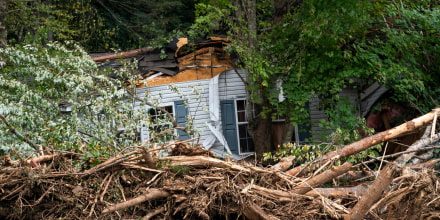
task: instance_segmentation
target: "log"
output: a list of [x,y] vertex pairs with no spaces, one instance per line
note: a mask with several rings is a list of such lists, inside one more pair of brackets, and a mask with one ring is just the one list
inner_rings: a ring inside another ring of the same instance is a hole
[[371,186],[370,186],[365,194],[355,206],[348,215],[344,216],[344,219],[357,220],[362,219],[364,215],[368,212],[370,208],[375,202],[379,200],[385,190],[386,190],[393,180],[398,168],[394,163],[388,163],[385,167],[379,174],[378,176]]
[[334,167],[330,169],[302,183],[298,186],[293,189],[293,192],[297,194],[303,195],[305,194],[314,188],[326,183],[350,170],[352,168],[352,164],[348,162],[340,166]]
[[140,196],[137,197],[108,207],[102,211],[103,214],[110,213],[121,209],[125,209],[139,204],[148,200],[151,200],[165,198],[171,196],[168,192],[157,189],[149,189],[149,190]]
[[294,156],[290,156],[288,157],[282,158],[277,164],[273,165],[271,169],[277,171],[283,171],[283,172],[289,169],[293,164],[293,162],[296,157]]
[[31,164],[32,161],[36,163],[37,163],[53,160],[57,157],[61,157],[65,155],[67,155],[69,154],[57,153],[56,154],[46,155],[34,157],[25,161],[29,164]]
[[350,171],[334,179],[339,182],[352,182],[361,179],[367,178],[373,176],[375,176],[375,172],[367,171],[368,170],[364,170],[360,171]]
[[367,191],[369,186],[365,184],[361,184],[353,187],[348,187],[328,188],[316,188],[313,190],[306,193],[305,195],[315,197],[321,196],[328,197],[337,197],[351,195],[356,197],[360,197],[364,195]]
[[434,119],[435,115],[439,114],[440,108],[437,108],[429,113],[398,126],[386,131],[381,132],[369,137],[360,140],[345,146],[343,148],[332,151],[324,155],[323,157],[311,162],[307,168],[302,169],[302,166],[298,166],[286,172],[287,174],[295,176],[296,175],[301,175],[310,172],[318,166],[324,164],[336,156],[339,156],[340,158],[356,154],[369,148],[370,147],[388,140],[398,137],[425,125],[429,123]]
[[102,56],[93,58],[93,61],[99,63],[99,62],[103,62],[108,60],[112,60],[121,58],[121,59],[135,56],[140,55],[147,52],[150,52],[154,49],[151,47],[146,47],[144,48],[136,49],[113,54]]
[[235,163],[223,161],[222,160],[205,156],[168,156],[166,157],[158,158],[159,160],[164,161],[170,161],[173,166],[178,166],[201,167],[214,167],[225,168],[233,170],[240,171],[246,173],[250,173],[254,171],[256,172],[269,173],[273,173],[273,171],[269,171],[261,168],[255,167],[248,168],[238,165]]

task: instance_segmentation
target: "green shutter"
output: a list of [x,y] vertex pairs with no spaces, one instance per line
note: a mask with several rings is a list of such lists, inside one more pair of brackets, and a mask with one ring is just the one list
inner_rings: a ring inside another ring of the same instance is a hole
[[222,122],[223,133],[226,140],[232,153],[235,154],[239,154],[238,143],[236,123],[235,105],[234,100],[226,100],[220,102],[221,106]]
[[[175,115],[177,123],[182,126],[186,126],[186,117],[188,114],[188,110],[184,104],[184,100],[174,101],[175,109]],[[178,129],[177,131],[179,135],[179,139],[187,140],[189,138],[188,134]]]

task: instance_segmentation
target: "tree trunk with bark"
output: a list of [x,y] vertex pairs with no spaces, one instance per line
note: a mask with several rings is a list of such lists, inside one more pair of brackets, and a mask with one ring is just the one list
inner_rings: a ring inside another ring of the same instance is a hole
[[5,0],[1,0],[0,3],[0,48],[2,48],[6,46],[7,44],[7,29],[6,25],[7,19],[7,1]]
[[[255,153],[259,155],[272,150],[272,135],[271,128],[272,122],[270,117],[263,117],[262,113],[265,108],[269,109],[270,103],[262,88],[259,85],[255,90],[251,91],[247,88],[247,103],[246,108],[248,124],[248,131],[254,142],[255,146]],[[248,44],[249,55],[253,54],[257,46],[257,33],[256,0],[245,0],[242,2],[247,22],[247,28],[248,32],[246,33]],[[261,80],[257,73],[248,72],[246,76],[248,83],[252,81],[251,78],[256,78],[255,83],[259,83]],[[259,102],[251,99],[251,92],[253,92],[253,96],[256,96]]]

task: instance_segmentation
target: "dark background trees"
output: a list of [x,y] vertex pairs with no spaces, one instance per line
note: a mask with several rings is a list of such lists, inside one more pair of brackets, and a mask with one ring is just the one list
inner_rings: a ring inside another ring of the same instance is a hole
[[54,40],[59,41],[73,40],[79,43],[89,52],[99,51],[122,50],[137,48],[152,44],[170,36],[173,31],[183,30],[192,24],[194,17],[194,0],[186,0],[167,1],[159,0],[154,1],[138,0],[134,1],[124,0],[80,0],[76,1],[62,0],[44,0],[40,1],[1,1],[7,7],[2,18],[7,19],[8,41],[13,44],[25,41],[43,43]]

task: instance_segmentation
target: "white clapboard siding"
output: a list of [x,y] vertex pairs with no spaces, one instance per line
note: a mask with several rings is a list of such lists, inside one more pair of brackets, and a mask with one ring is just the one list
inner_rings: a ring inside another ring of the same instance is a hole
[[[160,106],[166,106],[170,105],[174,106],[174,102],[185,99],[188,103],[188,111],[191,116],[194,117],[194,123],[193,125],[196,131],[195,136],[201,135],[199,142],[203,142],[205,136],[210,132],[205,123],[209,122],[209,113],[204,110],[208,110],[209,80],[199,80],[195,81],[173,83],[173,87],[177,87],[181,94],[179,94],[171,90],[168,84],[149,87],[141,88],[137,89],[137,93],[139,97],[144,98],[145,96],[145,92],[148,91],[148,97],[152,97],[146,100],[152,101],[152,99],[157,100]],[[198,96],[194,91],[193,87],[196,87],[200,93]],[[136,101],[136,106],[139,107],[141,103],[140,101]]]
[[[246,96],[246,90],[245,86],[243,82],[234,70],[229,70],[222,72],[220,76],[219,77],[219,92],[220,100],[233,100],[239,98],[245,98]],[[241,69],[237,69],[237,71],[241,76],[244,79],[246,79],[246,75]]]
[[[243,82],[234,70],[229,70],[222,72],[219,76],[218,86],[219,86],[218,93],[219,91],[219,100],[229,100],[242,99],[246,97],[246,90],[245,85]],[[218,151],[224,151],[224,147],[217,139],[212,147],[213,152]],[[244,80],[246,76],[241,69],[237,69],[238,72]],[[223,133],[222,126],[221,128],[221,123],[219,123],[218,129]],[[219,106],[220,116],[220,122],[222,117],[221,110],[221,106]],[[223,155],[217,154],[223,156]]]
[[[319,102],[320,100],[316,98],[310,98],[310,116],[312,124],[312,137],[314,141],[322,141],[319,139],[325,138],[324,135],[327,135],[333,132],[332,130],[326,130],[326,128],[322,128],[318,126],[320,121],[323,119],[328,121],[328,116],[324,111],[319,109]],[[358,94],[356,89],[351,87],[346,87],[348,88],[343,88],[339,95],[341,97],[347,97],[353,105],[354,110],[356,110],[356,112],[359,112],[359,107]]]

